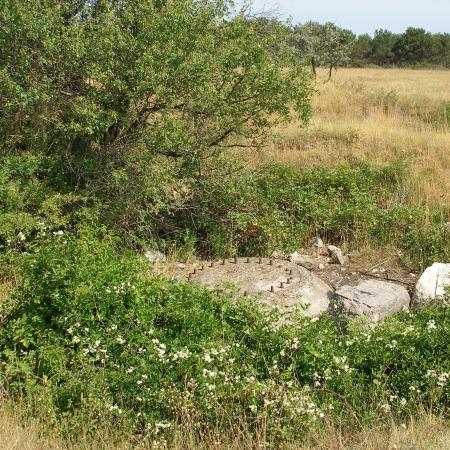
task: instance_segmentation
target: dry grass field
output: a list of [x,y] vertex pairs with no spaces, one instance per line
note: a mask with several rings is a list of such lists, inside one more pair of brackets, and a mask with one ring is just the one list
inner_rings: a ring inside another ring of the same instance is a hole
[[269,149],[254,156],[256,161],[263,162],[271,159],[296,165],[309,165],[318,164],[333,166],[346,162],[363,161],[379,164],[387,164],[397,161],[408,163],[408,175],[405,190],[409,203],[432,207],[450,203],[450,71],[394,69],[340,69],[327,84],[319,79],[313,102],[313,117],[310,126],[304,130],[297,122],[278,130],[278,136]]

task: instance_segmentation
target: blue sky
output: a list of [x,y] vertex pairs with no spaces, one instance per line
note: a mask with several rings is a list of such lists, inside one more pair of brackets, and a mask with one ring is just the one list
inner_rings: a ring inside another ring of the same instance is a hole
[[258,12],[265,11],[273,12],[276,16],[285,19],[291,16],[295,22],[302,22],[313,20],[321,22],[330,21],[342,27],[350,29],[358,34],[367,32],[372,34],[375,30],[381,28],[388,29],[394,32],[402,32],[409,26],[421,27],[432,32],[450,32],[450,0],[320,0],[253,0],[254,10]]

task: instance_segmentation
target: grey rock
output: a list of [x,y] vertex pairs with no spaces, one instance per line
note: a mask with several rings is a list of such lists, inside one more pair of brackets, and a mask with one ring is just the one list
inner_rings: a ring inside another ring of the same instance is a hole
[[338,288],[335,294],[335,303],[334,308],[338,311],[350,316],[359,316],[364,315],[370,317],[371,320],[378,321],[399,311],[404,307],[409,307],[410,301],[410,297],[406,288],[400,285],[388,282],[375,280],[363,280],[354,286],[345,285]]
[[426,269],[417,282],[413,298],[413,304],[419,307],[423,306],[440,297],[444,297],[446,287],[450,285],[450,264],[440,263],[435,263]]
[[338,247],[332,245],[328,245],[328,250],[334,262],[343,265],[346,263],[346,259],[341,249]]
[[166,261],[166,257],[164,254],[157,250],[150,250],[146,252],[145,251],[145,256],[148,261],[152,263],[157,262],[161,262]]
[[311,245],[314,247],[318,247],[316,248],[320,249],[324,247],[324,243],[322,239],[319,236],[311,241]]
[[291,254],[290,254],[288,258],[289,260],[290,261],[303,267],[309,270],[318,269],[322,263],[318,260],[315,258],[308,255],[305,255],[295,252]]

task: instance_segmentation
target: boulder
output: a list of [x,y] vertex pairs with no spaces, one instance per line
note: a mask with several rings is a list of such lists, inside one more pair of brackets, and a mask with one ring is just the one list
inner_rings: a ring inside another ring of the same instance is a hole
[[431,301],[444,296],[446,287],[450,285],[450,264],[440,263],[435,263],[426,269],[419,279],[414,292],[413,301],[414,305],[420,307],[425,305]]
[[370,317],[371,320],[378,321],[399,311],[404,307],[409,307],[410,301],[410,297],[406,288],[400,285],[388,282],[375,280],[363,280],[354,286],[344,285],[337,289],[335,295],[335,310],[350,316],[359,316],[364,315]]
[[328,250],[331,257],[334,262],[343,265],[346,263],[346,258],[343,254],[342,250],[338,247],[332,245],[328,245]]
[[162,253],[160,251],[154,250],[150,250],[146,252],[145,251],[145,256],[148,261],[152,263],[157,262],[162,262],[166,260],[166,256]]
[[309,270],[318,269],[322,264],[322,262],[313,257],[306,255],[300,254],[296,252],[293,253],[288,256],[289,261],[290,261],[303,267]]

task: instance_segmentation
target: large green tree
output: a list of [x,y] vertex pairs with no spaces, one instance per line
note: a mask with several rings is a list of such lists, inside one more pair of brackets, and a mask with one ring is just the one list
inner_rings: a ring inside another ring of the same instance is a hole
[[410,27],[403,34],[399,36],[393,47],[393,52],[395,56],[395,62],[400,65],[407,65],[424,63],[431,58],[433,45],[431,33],[426,32],[424,29],[418,28]]
[[395,61],[395,55],[393,49],[397,40],[399,36],[387,30],[380,29],[375,31],[374,37],[372,41],[372,46],[371,59],[372,63],[382,66],[392,65]]
[[310,79],[299,62],[287,51],[273,52],[275,37],[270,34],[262,35],[246,18],[244,12],[235,11],[230,0],[0,0],[0,153],[27,152],[44,154],[54,162],[61,178],[78,189],[93,189],[105,203],[115,202],[113,217],[119,210],[124,224],[151,222],[144,212],[157,211],[178,200],[210,173],[221,173],[223,154],[233,147],[262,146],[273,125],[296,117],[306,121],[310,112]]
[[2,151],[39,149],[52,153],[63,153],[69,160],[79,153],[112,155],[126,151],[127,147],[140,144],[144,151],[169,157],[192,158],[209,156],[231,145],[242,143],[242,138],[257,145],[273,123],[291,118],[292,110],[305,120],[309,113],[309,87],[302,68],[282,53],[282,60],[269,55],[271,36],[264,38],[257,34],[240,14],[229,20],[230,2],[209,0],[195,1],[186,0],[68,1],[44,0],[27,1],[1,0],[0,52],[0,127]]

